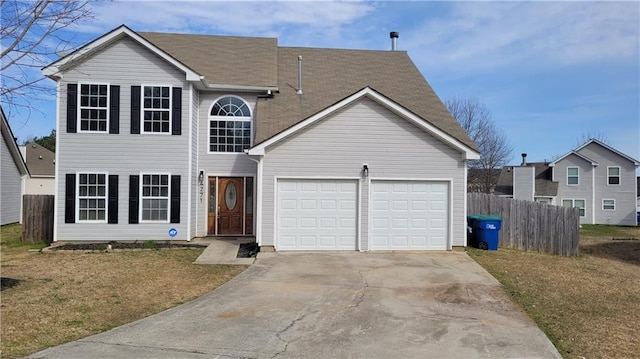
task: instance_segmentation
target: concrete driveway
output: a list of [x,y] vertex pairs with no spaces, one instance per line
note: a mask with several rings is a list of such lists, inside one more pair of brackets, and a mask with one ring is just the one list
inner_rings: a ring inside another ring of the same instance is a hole
[[418,253],[262,253],[254,265],[237,277],[216,290],[194,301],[124,326],[34,354],[32,358],[382,358],[560,358],[559,354],[540,329],[505,297],[496,280],[462,252]]

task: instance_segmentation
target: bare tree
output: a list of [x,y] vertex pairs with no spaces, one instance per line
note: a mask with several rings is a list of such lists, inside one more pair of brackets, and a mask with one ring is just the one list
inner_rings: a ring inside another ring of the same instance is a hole
[[582,132],[580,136],[576,140],[575,148],[579,147],[593,139],[597,140],[607,145],[610,145],[610,142],[604,132],[600,131],[589,131],[585,132]]
[[481,160],[469,160],[469,168],[473,170],[469,178],[475,181],[475,186],[482,192],[491,193],[495,187],[498,179],[499,173],[498,169],[503,167],[513,151],[513,147],[502,130],[495,125],[491,118],[491,114],[486,105],[480,102],[475,98],[459,98],[455,97],[446,100],[445,103],[449,111],[478,147],[481,155]]
[[63,30],[76,23],[94,17],[87,1],[61,0],[1,0],[1,9],[2,17],[0,29],[0,35],[2,43],[2,51],[0,55],[2,78],[0,89],[0,98],[8,111],[15,110],[24,110],[29,113],[33,110],[37,110],[31,104],[31,99],[37,99],[55,93],[55,89],[53,85],[42,81],[44,78],[41,72],[41,68],[59,58],[59,54],[69,51],[80,44],[70,37],[60,34]]

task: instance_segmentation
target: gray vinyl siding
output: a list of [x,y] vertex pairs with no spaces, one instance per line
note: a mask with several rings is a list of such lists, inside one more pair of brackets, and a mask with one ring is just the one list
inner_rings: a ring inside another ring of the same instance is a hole
[[12,156],[5,140],[4,136],[0,135],[2,139],[2,143],[0,151],[0,191],[1,195],[0,200],[0,225],[3,225],[20,221],[21,201],[21,175]]
[[[580,153],[597,162],[598,166],[594,168],[595,174],[595,223],[600,224],[636,225],[636,177],[635,173],[636,167],[631,161],[595,143],[592,143],[579,151]],[[620,167],[620,185],[608,185],[607,167]],[[602,199],[615,199],[615,211],[604,211],[602,208]]]
[[[563,159],[556,164],[553,170],[554,181],[558,181],[557,205],[562,206],[563,199],[574,199],[585,200],[585,216],[580,218],[580,224],[588,224],[592,223],[593,206],[592,193],[592,188],[593,184],[592,177],[592,167],[591,163],[577,156],[572,154]],[[579,185],[567,185],[567,167],[579,167]]]
[[195,232],[197,236],[207,236],[207,202],[208,194],[207,177],[211,176],[228,177],[240,177],[244,176],[255,177],[257,169],[257,165],[255,161],[250,160],[246,154],[242,153],[209,153],[209,115],[211,108],[216,100],[225,95],[231,95],[239,97],[246,101],[254,116],[257,99],[255,94],[232,93],[226,92],[201,91],[199,95],[198,112],[199,116],[198,129],[198,143],[197,147],[198,155],[198,171],[204,171],[205,176],[202,202],[198,196],[197,207],[198,224]]
[[[187,240],[188,189],[189,135],[189,88],[183,73],[126,37],[92,56],[64,73],[61,82],[58,137],[59,175],[57,198],[59,211],[57,217],[57,240],[168,240],[168,230],[173,227],[178,230],[177,240]],[[65,175],[79,172],[102,172],[119,176],[118,224],[96,223],[64,223],[65,195]],[[67,83],[84,82],[104,82],[120,86],[120,134],[94,133],[66,133]],[[129,176],[143,173],[164,173],[181,176],[181,186],[180,223],[150,223],[128,224],[129,212]],[[182,88],[182,135],[158,134],[130,134],[131,89],[132,85],[169,85]]]
[[530,201],[534,201],[535,183],[535,167],[513,167],[513,198],[518,199]]
[[[465,238],[465,162],[461,160],[461,153],[391,112],[368,98],[364,98],[306,129],[267,149],[263,166],[262,245],[274,245],[274,223],[275,213],[274,198],[275,178],[289,176],[323,178],[361,178],[362,163],[367,163],[369,168],[369,179],[451,179],[453,195],[452,232],[450,236],[453,246],[463,246]],[[367,250],[368,224],[368,189],[361,179],[360,184],[361,214],[360,230],[363,242],[363,249]]]

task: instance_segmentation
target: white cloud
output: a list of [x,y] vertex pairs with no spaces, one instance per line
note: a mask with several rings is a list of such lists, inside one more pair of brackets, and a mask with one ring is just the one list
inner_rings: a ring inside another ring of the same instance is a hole
[[231,34],[259,36],[276,36],[284,26],[304,26],[326,31],[331,31],[365,16],[375,9],[373,5],[360,2],[283,2],[276,1],[262,2],[230,2],[208,1],[189,2],[185,1],[127,1],[121,2],[97,3],[93,8],[96,14],[95,22],[80,26],[78,30],[97,34],[101,34],[122,24],[126,24],[137,31],[161,31],[220,34]]
[[479,69],[493,69],[505,66],[569,66],[606,60],[638,61],[640,50],[640,7],[635,2],[556,2],[500,3],[490,2],[456,3],[451,4],[451,11],[439,18],[426,19],[425,23],[405,37],[404,42],[415,58],[427,59],[431,67],[445,66],[449,68],[458,67],[463,73],[465,68],[475,71]]

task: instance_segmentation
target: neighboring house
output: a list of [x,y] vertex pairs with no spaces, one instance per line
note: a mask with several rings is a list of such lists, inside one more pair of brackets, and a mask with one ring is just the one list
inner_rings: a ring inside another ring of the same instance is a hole
[[34,142],[19,147],[20,151],[26,162],[30,175],[23,178],[23,194],[31,194],[36,195],[40,194],[49,195],[54,195],[55,191],[55,153],[40,145]]
[[636,209],[639,214],[640,212],[640,177],[637,177],[637,187],[636,194],[637,198],[636,203]]
[[580,222],[584,224],[598,224],[637,225],[636,210],[638,194],[636,169],[640,166],[640,162],[621,152],[597,140],[593,139],[550,163],[524,163],[520,166],[510,166],[503,168],[496,190],[496,194],[513,198],[530,200],[568,207],[576,207],[580,209]]
[[470,168],[468,171],[468,177],[467,181],[468,187],[468,192],[481,193],[494,193],[499,177],[501,173],[501,169],[492,169]]
[[21,195],[22,177],[30,175],[28,171],[6,117],[0,106],[1,128],[2,146],[0,150],[0,225],[19,222],[21,217]]
[[134,32],[123,25],[43,69],[44,74],[57,81],[58,91],[56,221],[54,236],[56,241],[189,239],[207,236],[254,236],[261,247],[282,250],[332,250],[445,249],[466,245],[466,160],[480,158],[477,148],[449,113],[405,52],[281,47],[274,38],[258,38]]

